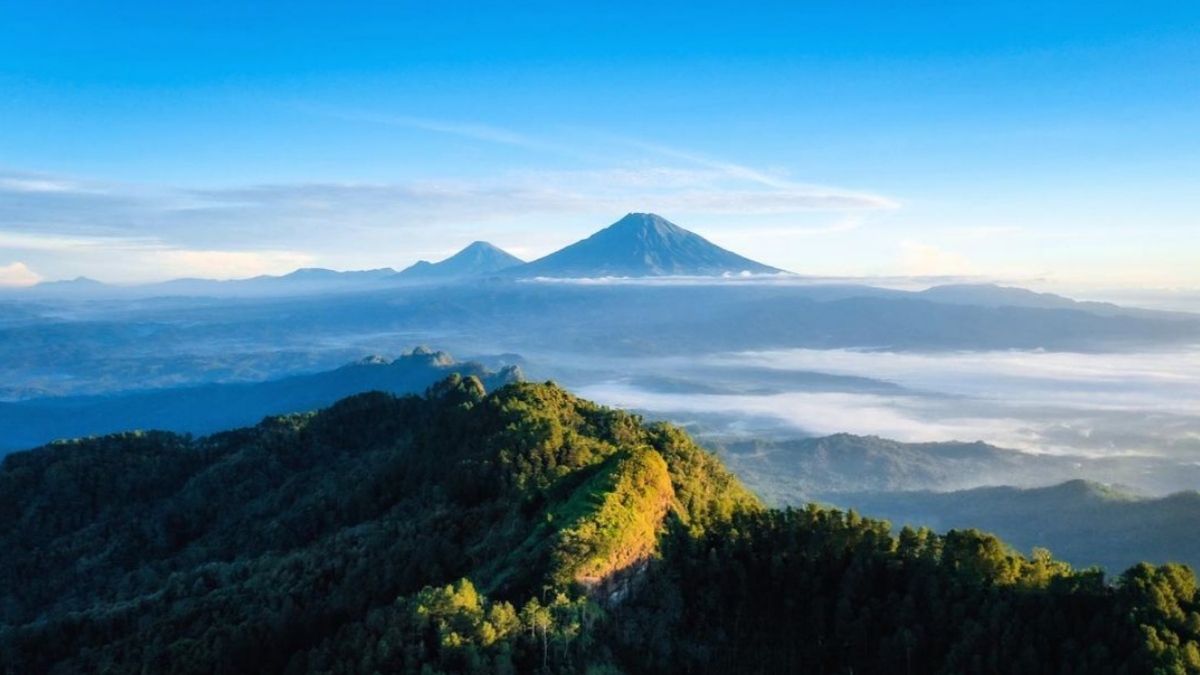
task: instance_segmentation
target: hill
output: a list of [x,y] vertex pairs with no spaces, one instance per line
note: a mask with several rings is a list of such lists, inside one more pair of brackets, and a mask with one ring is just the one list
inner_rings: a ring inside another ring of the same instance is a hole
[[144,391],[110,396],[55,397],[0,403],[0,454],[17,449],[33,447],[59,439],[92,436],[140,429],[202,434],[258,422],[267,416],[308,411],[328,405],[349,395],[375,390],[397,394],[418,393],[451,374],[477,377],[490,389],[521,379],[520,370],[511,366],[494,373],[478,362],[457,363],[449,354],[420,347],[395,359],[375,356],[330,371],[251,383],[219,383]]
[[1029,484],[1030,480],[1044,481],[1050,475],[1071,476],[1072,458],[1043,457],[1000,448],[980,442],[904,443],[872,436],[860,436],[842,433],[829,436],[777,441],[750,440],[724,444],[722,455],[726,462],[772,505],[802,505],[810,501],[833,500],[838,493],[859,492],[930,490],[940,491],[991,484]]
[[509,598],[544,598],[544,583],[565,591],[575,586],[609,598],[624,591],[651,557],[669,516],[698,530],[738,509],[758,508],[756,500],[714,459],[677,431],[582,401],[551,385],[513,384],[487,397],[478,378],[453,375],[420,398],[373,393],[352,397],[318,413],[274,418],[254,427],[196,440],[164,432],[127,434],[60,444],[7,456],[0,471],[0,588],[0,662],[6,672],[140,671],[144,662],[157,672],[280,672],[373,611],[389,613],[397,596],[470,576],[472,587]]
[[934,302],[991,307],[1020,307],[1050,309],[1077,309],[1101,316],[1125,316],[1167,319],[1173,316],[1181,320],[1194,318],[1183,312],[1167,312],[1119,306],[1109,302],[1080,301],[1050,293],[1039,293],[1027,289],[989,284],[953,284],[937,286],[915,293],[916,297]]
[[584,239],[540,259],[509,270],[509,274],[523,278],[546,277],[585,278],[614,277],[646,277],[672,275],[697,276],[717,276],[747,273],[778,273],[782,271],[735,254],[654,214],[630,213],[612,225]]
[[1065,560],[1076,566],[1099,566],[1111,571],[1122,570],[1140,561],[1188,563],[1194,569],[1200,568],[1200,542],[1193,534],[1195,523],[1200,522],[1200,493],[1194,490],[1157,498],[1138,497],[1118,488],[1076,479],[1055,486],[1036,488],[990,487],[942,493],[926,491],[825,495],[828,501],[904,525],[939,529],[973,527],[993,532],[1023,550],[1048,546]]
[[1106,483],[1127,485],[1146,493],[1162,495],[1189,489],[1200,483],[1200,468],[1183,457],[1157,456],[1100,456],[1033,454],[979,442],[940,442],[906,443],[878,437],[841,433],[828,436],[797,439],[733,441],[720,444],[723,459],[771,505],[802,505],[810,501],[839,502],[839,493],[932,491],[944,492],[990,486],[1043,487],[1089,476]]
[[977,531],[904,530],[894,537],[885,523],[811,506],[803,510],[766,511],[720,463],[676,429],[582,401],[551,384],[511,384],[487,395],[478,379],[451,376],[420,397],[376,393],[354,396],[316,413],[274,418],[255,426],[196,440],[167,433],[128,434],[60,444],[6,456],[0,469],[0,666],[7,673],[384,673],[654,673],[897,672],[949,673],[1000,670],[1106,673],[1193,672],[1200,667],[1200,605],[1194,576],[1186,567],[1138,565],[1108,586],[1099,572],[1074,572],[1042,551],[1027,559]]
[[476,241],[447,259],[434,263],[422,260],[396,274],[396,278],[408,281],[449,281],[481,276],[522,265],[524,261],[487,242]]
[[[1035,547],[1047,548],[1079,567],[1098,565],[1110,571],[1122,570],[1140,561],[1186,563],[1200,569],[1200,546],[1185,531],[1200,519],[1200,495],[1194,491],[1200,469],[1170,458],[1035,455],[976,442],[903,443],[883,438],[838,434],[832,436],[783,441],[745,441],[725,444],[720,453],[732,470],[770,505],[784,507],[816,502],[848,508],[901,525],[936,529],[977,528],[994,533],[1026,552]],[[1103,477],[1109,481],[1168,491],[1193,490],[1152,498],[1077,478],[1082,475]]]

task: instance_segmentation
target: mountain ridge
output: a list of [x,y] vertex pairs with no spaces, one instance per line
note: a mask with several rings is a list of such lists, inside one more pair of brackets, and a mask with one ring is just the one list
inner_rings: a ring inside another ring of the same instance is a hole
[[849,506],[899,525],[942,529],[972,527],[991,532],[1025,551],[1044,546],[1074,566],[1083,567],[1097,565],[1111,571],[1125,569],[1145,559],[1156,563],[1177,562],[1200,568],[1200,544],[1189,534],[1194,523],[1200,520],[1200,491],[1183,490],[1157,498],[1133,494],[1117,486],[1086,480],[1076,479],[1053,485],[1033,488],[994,486],[947,492],[926,491],[828,494],[821,500],[842,507]]
[[0,455],[64,438],[95,436],[137,429],[152,429],[182,433],[205,434],[254,423],[268,416],[303,412],[327,406],[346,396],[373,390],[399,394],[419,393],[452,373],[478,378],[489,390],[524,378],[518,366],[506,366],[494,371],[475,361],[458,362],[447,352],[418,347],[395,358],[370,356],[332,370],[291,376],[259,382],[213,383],[104,396],[51,397],[0,403]]

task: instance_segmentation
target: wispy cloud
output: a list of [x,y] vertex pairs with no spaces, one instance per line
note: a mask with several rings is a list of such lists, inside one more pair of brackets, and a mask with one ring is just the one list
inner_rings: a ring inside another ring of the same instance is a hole
[[484,124],[456,121],[442,120],[400,115],[390,115],[361,111],[343,111],[322,111],[322,114],[344,120],[398,127],[448,134],[494,143],[531,147],[548,147],[543,143],[516,132]]
[[768,187],[783,189],[796,188],[794,184],[780,177],[746,166],[737,163],[713,159],[700,154],[677,149],[657,144],[619,137],[618,142],[655,154],[685,161],[692,164],[715,170],[727,176],[752,182]]
[[[550,172],[551,185],[564,186],[581,178],[590,179],[588,191],[622,188],[691,190],[690,194],[659,195],[663,210],[685,208],[693,212],[770,214],[812,210],[895,209],[899,206],[894,200],[878,195],[792,181],[783,176],[735,162],[714,158],[698,153],[634,139],[592,133],[601,138],[605,147],[620,146],[636,151],[636,163],[595,171],[572,171]],[[341,119],[414,129],[577,157],[597,158],[578,142],[570,145],[486,124],[359,111],[311,109],[316,112]],[[685,167],[661,165],[664,158],[684,163]]]
[[23,193],[54,192],[67,192],[72,190],[72,186],[67,183],[32,177],[0,176],[0,191]]
[[583,172],[523,171],[481,180],[444,179],[386,183],[309,183],[271,184],[219,189],[160,188],[137,185],[107,185],[104,190],[10,190],[0,183],[0,231],[172,238],[219,239],[233,234],[252,245],[281,236],[320,225],[360,225],[379,230],[484,220],[497,221],[534,215],[618,215],[640,205],[669,213],[770,214],[820,209],[855,210],[883,208],[887,205],[872,196],[846,192],[762,191],[730,183],[722,173],[668,167],[646,167]]
[[762,170],[739,163],[715,158],[699,153],[628,138],[609,137],[615,142],[660,156],[680,160],[692,165],[704,167],[729,180],[743,181],[795,196],[806,195],[810,197],[806,207],[816,209],[827,208],[834,209],[851,208],[848,204],[855,204],[858,208],[879,209],[894,209],[900,206],[894,199],[868,193],[794,181],[781,174]]

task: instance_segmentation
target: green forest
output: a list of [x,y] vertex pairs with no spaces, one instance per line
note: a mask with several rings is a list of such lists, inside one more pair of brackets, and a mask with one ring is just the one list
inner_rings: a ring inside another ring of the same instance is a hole
[[677,428],[582,400],[551,383],[514,383],[487,394],[477,378],[454,375],[419,395],[359,394],[320,411],[268,419],[256,426],[198,438],[159,432],[137,432],[59,443],[5,457],[0,470],[0,668],[5,675],[36,673],[589,673],[1200,673],[1200,595],[1190,567],[1138,565],[1111,576],[1099,569],[1074,570],[1039,548],[1026,557],[991,535],[970,529],[934,534],[823,507],[769,510],[717,459]]

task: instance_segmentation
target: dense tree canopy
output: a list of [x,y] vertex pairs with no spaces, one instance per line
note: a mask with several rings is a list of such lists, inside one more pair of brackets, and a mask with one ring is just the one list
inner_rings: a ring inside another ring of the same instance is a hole
[[197,439],[161,433],[132,433],[54,445],[4,458],[0,480],[0,673],[233,673],[617,673],[838,672],[871,673],[1200,673],[1200,599],[1190,568],[1138,566],[1109,581],[1097,570],[1074,571],[1042,550],[1027,559],[980,531],[892,530],[887,523],[818,507],[766,510],[721,464],[678,429],[580,400],[553,384],[514,383],[487,395],[478,380],[455,376],[431,388],[424,397],[362,394],[315,413],[274,418],[254,427]]

